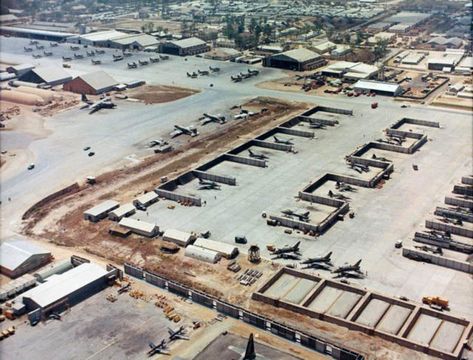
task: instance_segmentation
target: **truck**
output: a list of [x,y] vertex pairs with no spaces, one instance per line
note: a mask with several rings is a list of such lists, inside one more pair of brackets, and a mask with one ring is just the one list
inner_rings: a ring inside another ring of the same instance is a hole
[[441,310],[448,310],[449,306],[449,301],[445,299],[443,299],[437,296],[425,296],[422,298],[422,302],[427,305],[435,309],[437,308]]
[[378,107],[378,103],[376,102],[375,102],[371,104],[371,108],[374,109],[376,109]]

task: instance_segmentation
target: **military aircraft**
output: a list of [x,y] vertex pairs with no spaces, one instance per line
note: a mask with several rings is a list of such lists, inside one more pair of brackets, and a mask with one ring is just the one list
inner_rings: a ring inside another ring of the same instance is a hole
[[300,221],[307,222],[309,221],[309,217],[310,213],[309,211],[302,213],[297,213],[297,212],[290,209],[287,209],[280,212],[285,216],[290,218],[295,217],[299,219]]
[[333,198],[344,201],[349,200],[350,200],[350,198],[346,196],[342,195],[344,194],[335,193],[330,190],[328,192],[328,196],[331,198]]
[[26,47],[25,45],[24,50],[26,52],[32,52],[33,50],[34,49],[30,47]]
[[69,57],[62,56],[64,62],[65,61],[71,61],[72,59],[73,58]]
[[329,271],[331,270],[331,264],[322,263],[316,262],[312,262],[314,263],[309,263],[307,264],[303,267],[300,269],[317,269]]
[[185,327],[184,326],[180,326],[177,330],[173,330],[170,328],[168,328],[169,338],[169,342],[175,340],[181,339],[182,340],[189,340],[189,337],[185,336],[184,335],[185,331]]
[[124,60],[124,57],[122,55],[118,55],[112,54],[113,60],[114,62]]
[[255,158],[260,160],[264,160],[269,158],[268,156],[262,153],[255,152],[250,149],[248,149],[249,155],[250,157]]
[[351,161],[348,161],[348,164],[350,168],[358,172],[359,173],[368,172],[370,171],[368,166],[359,163],[355,163]]
[[268,359],[264,356],[257,353],[256,353],[255,349],[254,340],[253,334],[251,333],[247,344],[246,349],[241,348],[230,345],[228,349],[240,355],[236,358],[232,357],[230,358],[237,360],[264,360]]
[[82,59],[85,57],[81,54],[78,54],[74,53],[74,58],[78,59]]
[[131,63],[127,63],[128,68],[130,69],[134,69],[138,67],[139,66],[135,63],[137,62],[133,62]]
[[93,51],[88,52],[90,51],[86,51],[86,55],[89,57],[92,57],[96,55],[96,53],[92,50]]
[[220,190],[221,186],[220,184],[214,181],[200,179],[199,177],[199,190]]
[[131,289],[131,284],[130,282],[125,285],[121,287],[117,290],[117,293],[120,294],[127,292]]
[[391,160],[384,157],[375,156],[377,155],[373,153],[372,155],[372,159],[386,162],[391,162]]
[[352,265],[344,265],[340,266],[334,270],[333,269],[332,273],[337,274],[339,274],[351,272],[356,272],[361,273],[360,269],[361,259]]
[[105,54],[105,50],[96,49],[96,51],[95,49],[96,54]]
[[162,60],[169,60],[169,56],[167,55],[159,55],[159,58]]
[[248,74],[250,74],[250,76],[257,76],[259,73],[259,71],[257,70],[248,69]]
[[357,189],[348,184],[346,184],[342,182],[336,181],[335,188],[342,192],[348,191],[352,192],[356,192],[357,190]]
[[326,127],[326,125],[316,120],[310,120],[309,125],[310,128],[315,129],[325,129]]
[[311,258],[309,258],[301,262],[301,264],[305,265],[315,263],[322,263],[329,264],[331,263],[331,259],[332,251],[331,251],[324,256],[322,256]]
[[75,51],[80,50],[80,47],[78,46],[71,45],[70,48],[71,50]]
[[54,42],[50,42],[50,47],[57,47],[58,45],[58,43]]
[[158,63],[160,61],[159,57],[153,58],[154,57],[150,57],[149,59],[151,63]]
[[278,259],[293,260],[300,260],[301,258],[302,257],[298,254],[290,253],[282,253],[278,254],[274,257],[273,256],[272,260]]
[[91,59],[91,63],[94,65],[100,65],[101,64],[101,60],[97,60]]
[[450,217],[444,216],[439,220],[445,223],[449,223],[450,224],[462,226],[463,225],[463,221],[461,219],[453,217],[454,218]]
[[387,134],[387,137],[391,139],[395,142],[399,144],[400,146],[405,140],[405,136],[401,135],[389,134]]
[[122,51],[122,55],[125,57],[129,57],[133,55],[131,52],[128,52]]
[[198,76],[198,74],[194,72],[190,73],[188,72],[186,73],[188,77],[193,78],[197,78]]
[[38,50],[42,50],[45,48],[43,47],[45,46],[36,44],[36,49]]
[[50,50],[49,52],[47,51],[43,51],[44,56],[49,57],[47,56],[52,56],[53,54]]
[[274,140],[275,143],[287,145],[294,145],[294,144],[291,140],[293,139],[281,139],[275,136],[273,136]]
[[286,246],[282,248],[278,248],[271,252],[271,255],[285,254],[290,253],[294,253],[298,255],[300,255],[299,249],[300,241],[293,246]]
[[145,60],[138,60],[138,62],[140,66],[144,66],[149,64],[149,61]]
[[30,40],[29,44],[32,45],[38,44],[38,41],[36,40]]
[[218,124],[223,124],[227,121],[226,120],[225,116],[220,115],[215,115],[204,113],[203,116],[198,120],[202,120],[201,125],[205,125],[211,122],[220,123]]
[[87,104],[80,109],[86,109],[90,110],[89,115],[94,113],[102,109],[112,109],[116,107],[116,103],[115,105],[108,96],[96,102],[93,102],[87,98],[85,94],[82,94],[82,101],[86,103]]
[[220,72],[220,68],[218,67],[212,68],[214,67],[209,66],[209,70],[214,73]]
[[32,57],[36,59],[40,58],[43,56],[40,54],[32,54]]
[[162,139],[158,139],[156,140],[152,140],[149,144],[150,147],[159,146],[163,146],[168,144],[168,142]]
[[209,71],[205,70],[202,71],[198,69],[198,71],[197,69],[199,75],[202,76],[208,76],[210,74]]
[[441,247],[437,247],[431,246],[424,245],[420,246],[413,246],[417,249],[427,252],[431,252],[434,254],[436,254],[443,255],[443,251]]
[[235,76],[232,75],[230,76],[232,81],[235,82],[241,82],[243,78],[239,75],[238,74]]
[[150,350],[147,353],[148,357],[150,357],[156,354],[170,355],[170,352],[169,352],[165,350],[167,346],[166,344],[166,340],[164,339],[157,345],[156,345],[152,342],[149,343]]
[[199,135],[198,130],[191,126],[187,127],[176,125],[174,126],[175,130],[169,134],[173,138],[183,134],[188,135],[192,137]]

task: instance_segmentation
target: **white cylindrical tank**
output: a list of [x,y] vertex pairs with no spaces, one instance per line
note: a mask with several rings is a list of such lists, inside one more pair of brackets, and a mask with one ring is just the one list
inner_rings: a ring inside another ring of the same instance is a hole
[[34,276],[39,282],[43,282],[49,277],[56,274],[61,274],[73,268],[73,266],[70,259],[66,259],[62,261],[56,262],[52,264],[46,268],[41,270],[34,274]]
[[19,104],[38,106],[42,106],[45,105],[45,102],[39,95],[29,94],[13,90],[2,90],[0,93],[0,100],[11,102]]
[[38,84],[34,83],[17,80],[11,80],[13,81],[9,81],[9,85],[15,87],[24,86],[33,88],[37,88],[38,86]]
[[215,263],[219,261],[220,257],[220,256],[217,252],[196,246],[192,245],[188,245],[190,246],[187,246],[185,252],[185,256],[193,258],[202,261],[210,263]]

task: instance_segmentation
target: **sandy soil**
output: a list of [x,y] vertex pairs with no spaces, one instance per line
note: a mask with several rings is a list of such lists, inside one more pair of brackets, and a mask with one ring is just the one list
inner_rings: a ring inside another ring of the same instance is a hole
[[164,103],[174,101],[185,97],[190,96],[198,92],[198,90],[195,90],[186,88],[167,86],[157,86],[147,85],[135,89],[126,93],[131,98],[138,99],[142,101],[146,104]]

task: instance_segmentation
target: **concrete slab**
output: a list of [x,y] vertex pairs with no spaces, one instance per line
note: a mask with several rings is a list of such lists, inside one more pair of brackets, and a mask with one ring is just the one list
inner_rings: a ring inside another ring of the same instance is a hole
[[283,298],[283,300],[297,304],[300,304],[301,302],[307,295],[318,283],[308,279],[303,279],[301,278],[293,288],[287,292]]
[[356,320],[356,322],[367,326],[374,327],[376,326],[387,310],[390,306],[390,304],[386,302],[379,299],[371,299]]
[[425,314],[421,314],[416,321],[413,327],[409,333],[407,338],[413,341],[427,345],[429,345],[434,335],[442,322],[442,320]]
[[453,352],[458,343],[465,328],[463,325],[458,324],[446,321],[443,321],[437,331],[437,332],[431,341],[430,346],[437,349],[447,352]]
[[391,305],[377,326],[377,329],[381,331],[395,335],[397,335],[412,311],[411,309],[397,305]]
[[329,286],[325,286],[315,299],[310,303],[306,306],[310,309],[320,313],[326,313],[342,294],[343,292],[342,290]]
[[268,290],[266,290],[264,294],[268,296],[276,298],[280,298],[285,295],[298,279],[295,277],[291,275],[287,274],[283,274]]
[[330,315],[342,318],[346,318],[350,312],[358,302],[362,296],[360,294],[344,291],[342,293],[328,311]]

